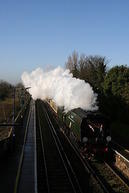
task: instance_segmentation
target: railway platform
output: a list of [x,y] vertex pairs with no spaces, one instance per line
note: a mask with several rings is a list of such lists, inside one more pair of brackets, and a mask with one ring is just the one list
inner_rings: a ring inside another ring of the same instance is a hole
[[35,107],[35,102],[32,100],[30,104],[30,110],[27,122],[26,130],[25,131],[24,142],[20,159],[16,180],[15,184],[14,193],[27,193],[25,192],[33,193],[37,193],[37,181],[36,156],[36,132]]

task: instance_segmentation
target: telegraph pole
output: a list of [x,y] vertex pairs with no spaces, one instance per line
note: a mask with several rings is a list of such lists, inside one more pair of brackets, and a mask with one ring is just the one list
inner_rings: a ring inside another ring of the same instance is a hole
[[13,134],[15,130],[14,126],[15,124],[15,90],[16,90],[14,85],[13,92]]

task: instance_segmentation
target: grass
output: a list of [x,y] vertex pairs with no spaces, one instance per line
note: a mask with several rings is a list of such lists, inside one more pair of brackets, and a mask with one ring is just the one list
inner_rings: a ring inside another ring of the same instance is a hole
[[[12,118],[13,114],[13,99],[11,98],[6,98],[5,100],[1,101],[0,102],[0,123],[5,122],[7,122]],[[20,107],[17,97],[15,102],[16,110],[15,108],[16,112],[16,114],[19,109]]]

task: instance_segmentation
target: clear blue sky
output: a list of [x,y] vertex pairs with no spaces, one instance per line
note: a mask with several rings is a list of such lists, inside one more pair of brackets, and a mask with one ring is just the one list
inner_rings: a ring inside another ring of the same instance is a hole
[[20,80],[21,73],[26,70],[30,71],[39,66],[42,67],[49,65],[57,66],[60,65],[64,66],[68,56],[75,50],[80,53],[84,53],[88,55],[97,55],[106,56],[110,62],[110,66],[118,64],[125,64],[129,65],[129,0],[20,0],[0,0],[0,79],[3,79],[14,82]]

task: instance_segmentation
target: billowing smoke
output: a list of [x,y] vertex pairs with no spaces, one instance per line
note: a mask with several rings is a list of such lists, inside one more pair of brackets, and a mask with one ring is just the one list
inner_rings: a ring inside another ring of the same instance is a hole
[[65,111],[68,111],[72,109],[80,107],[85,110],[92,110],[90,111],[97,110],[97,107],[98,108],[96,104],[97,96],[93,91],[91,86],[87,83],[84,81],[73,77],[69,70],[65,70],[60,67],[58,67],[53,70],[48,71],[44,71],[42,68],[38,68],[30,73],[24,72],[22,76],[22,80],[25,87],[31,87],[29,90],[30,94],[32,95],[33,99],[39,99],[37,98],[43,99],[43,100],[47,98],[52,99],[57,105],[58,106],[64,106]]

